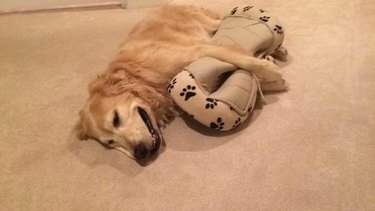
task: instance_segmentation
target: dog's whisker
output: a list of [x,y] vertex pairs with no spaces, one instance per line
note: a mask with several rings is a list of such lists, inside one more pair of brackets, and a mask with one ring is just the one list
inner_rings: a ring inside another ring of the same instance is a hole
[[167,122],[169,121],[169,118],[165,115],[162,116],[162,121]]
[[159,123],[159,126],[164,128],[166,125],[166,124],[163,120],[159,120],[158,125]]
[[169,110],[172,112],[171,113],[175,116],[180,116],[180,112],[177,110],[173,108]]

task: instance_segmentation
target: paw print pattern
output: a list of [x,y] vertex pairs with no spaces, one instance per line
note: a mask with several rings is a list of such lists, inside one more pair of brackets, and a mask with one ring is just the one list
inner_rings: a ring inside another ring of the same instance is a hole
[[239,117],[235,122],[235,123],[232,128],[234,129],[241,125],[241,118]]
[[253,107],[251,105],[248,110],[249,114],[253,109]]
[[189,85],[185,88],[183,88],[182,93],[181,91],[180,96],[185,97],[185,101],[187,101],[192,97],[196,95],[195,91],[193,91],[197,88],[194,86]]
[[230,15],[233,15],[237,12],[238,8],[239,7],[235,7],[235,9],[234,7],[230,13]]
[[266,11],[262,9],[259,9],[260,14],[261,13],[264,13]]
[[195,79],[194,75],[191,73],[188,75],[193,79]]
[[243,8],[243,12],[245,12],[251,9],[252,8],[254,7],[252,6],[247,6]]
[[269,22],[267,21],[271,18],[268,16],[263,16],[259,18],[260,20],[264,22]]
[[174,86],[177,82],[176,78],[174,78],[172,82],[169,84],[167,88],[169,94],[170,92],[171,94],[171,90],[175,87]]
[[224,127],[225,123],[223,122],[221,117],[219,117],[216,122],[211,122],[210,127],[213,129],[218,130],[222,130]]
[[232,111],[236,111],[235,110],[234,108],[230,106],[230,110]]
[[273,29],[276,33],[277,31],[277,34],[283,34],[283,31],[282,26],[276,25],[275,24],[275,28]]
[[206,98],[207,103],[205,107],[207,109],[214,109],[217,104],[218,101],[214,99],[210,98]]

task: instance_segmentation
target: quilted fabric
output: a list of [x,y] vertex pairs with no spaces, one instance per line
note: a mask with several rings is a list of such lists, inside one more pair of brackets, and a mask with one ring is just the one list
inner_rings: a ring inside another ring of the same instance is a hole
[[[257,98],[257,92],[262,91],[261,87],[267,90],[276,90],[284,89],[285,81],[277,81],[260,84],[255,75],[244,70],[240,70],[235,66],[229,63],[224,62],[214,58],[205,57],[199,59],[186,67],[183,71],[176,76],[168,87],[168,91],[178,106],[189,114],[193,118],[202,124],[217,130],[230,130],[239,126],[242,122],[246,120],[253,109]],[[266,11],[252,6],[245,6],[243,7],[235,7],[223,20],[213,38],[213,42],[218,44],[233,45],[243,48],[252,55],[261,59],[267,59],[273,61],[272,53],[280,53],[284,36],[283,28],[278,20]]]

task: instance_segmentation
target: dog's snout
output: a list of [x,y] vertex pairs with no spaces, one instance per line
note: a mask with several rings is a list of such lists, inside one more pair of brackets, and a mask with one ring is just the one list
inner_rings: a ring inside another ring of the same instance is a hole
[[138,160],[142,160],[148,157],[149,153],[149,151],[143,143],[141,143],[137,145],[134,149],[134,157]]

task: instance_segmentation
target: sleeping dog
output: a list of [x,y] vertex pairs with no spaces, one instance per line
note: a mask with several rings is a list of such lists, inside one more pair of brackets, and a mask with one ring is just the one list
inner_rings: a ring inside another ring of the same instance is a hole
[[258,78],[267,81],[282,78],[279,70],[273,63],[252,57],[242,50],[232,46],[219,46],[211,43],[211,38],[217,29],[222,19],[218,14],[208,10],[191,6],[165,6],[153,12],[153,13],[135,26],[121,46],[116,58],[110,63],[105,71],[88,85],[89,97],[79,113],[80,118],[75,128],[79,139],[93,138],[104,144],[117,149],[138,160],[144,160],[157,152],[163,140],[160,130],[161,126],[170,121],[176,116],[175,106],[168,94],[166,89],[171,79],[185,67],[192,62],[202,57],[212,57],[233,64],[238,67],[256,74]]

